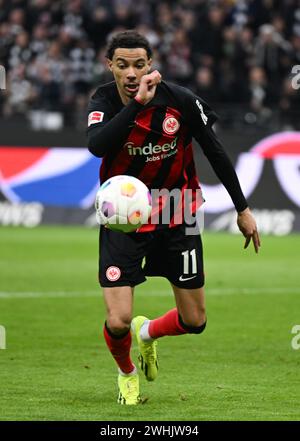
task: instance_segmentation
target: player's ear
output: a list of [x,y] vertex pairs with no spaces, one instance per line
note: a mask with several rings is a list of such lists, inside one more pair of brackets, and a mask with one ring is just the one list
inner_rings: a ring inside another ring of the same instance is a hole
[[148,69],[148,74],[150,72],[152,65],[152,58],[151,58],[147,61]]
[[107,61],[107,65],[110,71],[112,71],[112,67],[113,63],[112,60],[111,60],[107,58],[106,61]]

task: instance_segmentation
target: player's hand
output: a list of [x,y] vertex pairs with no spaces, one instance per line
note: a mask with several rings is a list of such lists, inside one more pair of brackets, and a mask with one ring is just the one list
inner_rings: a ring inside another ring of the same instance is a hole
[[136,98],[138,101],[145,105],[146,104],[152,100],[155,94],[157,85],[161,82],[161,74],[156,70],[154,70],[154,71],[141,77],[138,93],[137,92]]
[[244,248],[247,248],[251,240],[252,240],[256,254],[258,252],[261,245],[260,239],[257,228],[256,222],[249,208],[247,208],[243,211],[238,213],[237,222],[239,228],[241,232],[242,232],[246,239],[245,243]]

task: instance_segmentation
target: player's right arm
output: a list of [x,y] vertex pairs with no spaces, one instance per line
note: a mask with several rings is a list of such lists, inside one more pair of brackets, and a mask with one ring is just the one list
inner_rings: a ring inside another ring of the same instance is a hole
[[149,74],[144,75],[141,79],[139,89],[136,98],[131,100],[119,113],[115,114],[112,109],[108,99],[98,91],[93,96],[90,101],[88,108],[88,130],[87,128],[88,148],[91,153],[98,157],[102,157],[109,151],[121,148],[125,142],[134,123],[135,117],[142,108],[152,100],[155,94],[157,85],[161,80],[161,76],[159,72],[155,70]]
[[89,102],[88,109],[87,145],[90,152],[97,157],[103,157],[108,151],[121,148],[126,140],[133,124],[136,116],[143,106],[141,103],[135,100],[131,100],[119,113],[115,114],[107,98],[96,92]]

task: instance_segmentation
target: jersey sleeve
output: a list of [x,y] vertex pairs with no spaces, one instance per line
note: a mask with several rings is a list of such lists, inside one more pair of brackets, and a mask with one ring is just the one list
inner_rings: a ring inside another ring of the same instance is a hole
[[88,106],[87,146],[90,152],[97,157],[101,157],[110,151],[117,149],[120,149],[128,136],[137,114],[141,109],[144,106],[135,100],[131,100],[129,104],[124,107],[119,113],[115,114],[107,98],[98,93],[96,93],[91,99]]
[[109,105],[106,99],[100,95],[95,94],[90,100],[88,105],[87,114],[87,134],[97,127],[103,127],[111,119],[112,115],[112,110]]
[[193,136],[199,144],[217,176],[228,192],[232,200],[237,211],[241,213],[248,205],[241,188],[236,172],[221,142],[216,135],[212,127],[215,122],[218,118],[216,114],[205,101],[191,93],[186,95],[185,104],[186,121],[190,128]]

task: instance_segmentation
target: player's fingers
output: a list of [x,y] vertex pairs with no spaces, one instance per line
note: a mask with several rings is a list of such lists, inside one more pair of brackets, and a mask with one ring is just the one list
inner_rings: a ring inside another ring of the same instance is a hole
[[251,235],[249,236],[247,236],[245,241],[244,248],[245,250],[247,248],[251,240]]
[[151,74],[156,76],[161,77],[161,75],[159,71],[158,70],[154,70]]
[[156,70],[154,71],[150,74],[151,76],[152,81],[154,81],[157,85],[160,81],[161,83],[161,74]]
[[259,236],[257,231],[255,231],[252,236],[252,239],[256,254],[257,253],[258,253],[260,245],[260,241]]
[[147,85],[150,86],[154,86],[158,84],[161,81],[156,78],[148,78],[146,81]]
[[261,242],[260,237],[258,231],[257,234],[258,242],[259,246],[261,246]]
[[147,81],[148,86],[154,86],[158,85],[161,81],[162,80],[155,78],[151,78],[153,79],[149,79],[148,83]]

